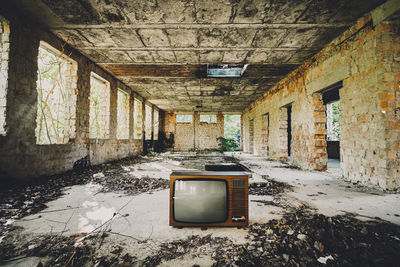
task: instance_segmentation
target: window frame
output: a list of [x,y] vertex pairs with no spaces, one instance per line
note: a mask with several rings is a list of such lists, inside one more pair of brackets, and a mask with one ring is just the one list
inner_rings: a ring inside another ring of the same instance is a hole
[[[134,99],[133,114],[133,139],[137,140],[141,140],[143,137],[143,101],[135,97]],[[140,130],[137,129],[137,123],[141,124],[140,125]]]
[[[129,117],[130,111],[130,94],[124,90],[119,88],[117,88],[117,127],[116,138],[119,140],[128,140],[129,138],[129,129],[130,121]],[[118,101],[119,103],[119,95],[124,95],[125,98],[126,96],[127,103],[128,109],[127,107],[126,113],[124,117],[126,116],[126,120],[124,123],[124,124],[126,128],[124,136],[118,136],[118,135],[120,124],[119,117],[120,119],[119,109],[118,111],[119,106]]]
[[[206,114],[202,113],[204,114],[200,114],[199,119],[200,124],[217,124],[217,114]],[[209,117],[208,118],[208,120],[202,120],[202,115],[204,119],[205,116]],[[212,121],[212,118],[215,118],[215,122]]]
[[[52,88],[46,97],[46,106],[47,104],[47,100],[51,97],[50,95],[54,96],[53,92],[59,92],[63,97],[67,96],[71,97],[63,101],[65,109],[63,113],[69,115],[69,119],[64,118],[64,122],[69,122],[67,127],[64,123],[64,128],[62,129],[63,137],[58,136],[59,128],[54,126],[52,118],[52,127],[57,139],[62,139],[63,141],[56,140],[56,143],[48,139],[48,143],[40,140],[42,127],[38,125],[39,106],[36,115],[36,125],[35,129],[36,145],[63,145],[70,144],[72,140],[76,138],[76,125],[77,103],[77,98],[78,62],[72,58],[45,41],[40,39],[38,50],[38,74],[36,82],[37,98],[37,106],[42,100],[44,95],[40,96],[38,83],[42,84],[42,77],[40,74],[42,70],[40,65],[40,60],[39,58],[42,50],[57,58],[61,58],[61,61],[57,67],[56,63],[53,67],[60,68],[61,63],[66,62],[68,66],[65,66],[67,74],[61,75],[59,72],[58,77],[53,77],[56,82],[59,78],[63,84],[61,87],[59,82],[53,84],[58,84]],[[72,102],[73,104],[72,112],[67,112],[68,108]],[[65,92],[61,91],[63,90],[62,86],[65,86]],[[54,115],[51,109],[50,113]],[[46,120],[45,116],[42,120]],[[43,111],[43,106],[42,108],[41,115]],[[38,98],[42,97],[42,99]]]
[[[177,113],[176,116],[176,124],[179,125],[177,124],[182,125],[189,125],[193,124],[194,117],[192,113]],[[178,121],[178,116],[191,116],[191,121],[189,122],[182,121]]]
[[[89,138],[91,139],[104,140],[110,139],[110,132],[111,126],[110,128],[111,114],[111,83],[106,79],[101,76],[95,72],[92,71],[90,74],[90,79],[89,100]],[[106,123],[107,123],[104,136],[98,137],[92,137],[91,134],[91,128],[90,124],[91,118],[90,116],[91,112],[91,101],[90,99],[92,91],[92,79],[97,80],[95,81],[103,83],[107,86],[104,87],[108,90],[106,98],[107,96],[106,102],[108,100],[106,113],[107,119]]]

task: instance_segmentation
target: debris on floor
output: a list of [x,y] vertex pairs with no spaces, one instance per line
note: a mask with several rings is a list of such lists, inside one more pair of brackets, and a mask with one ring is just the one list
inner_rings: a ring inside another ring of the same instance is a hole
[[128,174],[125,174],[120,170],[112,172],[112,174],[108,173],[103,177],[93,177],[92,182],[102,185],[103,187],[99,192],[113,192],[122,191],[129,195],[136,195],[142,193],[169,188],[169,181],[165,179],[159,178],[150,178],[148,177],[136,178],[132,175]]
[[280,220],[273,220],[265,224],[253,224],[249,226],[249,243],[227,247],[223,251],[217,252],[216,262],[215,266],[229,266],[233,264],[240,266],[281,266],[285,265],[316,266],[320,263],[326,262],[327,266],[394,266],[398,264],[400,244],[400,226],[381,221],[361,221],[349,215],[344,215],[329,217],[319,214],[314,214],[305,210],[300,210],[286,215]]
[[[281,216],[259,222],[251,221],[249,226],[239,230],[242,234],[234,238],[232,232],[219,236],[219,232],[212,229],[204,231],[196,228],[188,230],[178,238],[174,235],[166,241],[155,237],[152,224],[150,235],[135,237],[138,229],[128,219],[137,215],[137,206],[128,215],[115,210],[112,218],[93,230],[66,233],[67,222],[62,222],[60,232],[55,232],[52,227],[47,234],[46,226],[43,234],[33,233],[13,223],[30,214],[44,220],[45,215],[38,212],[46,208],[46,203],[61,196],[69,186],[82,184],[93,187],[93,196],[114,193],[116,204],[122,196],[134,199],[156,192],[144,200],[150,202],[155,195],[162,194],[168,199],[167,191],[154,192],[169,188],[169,181],[164,178],[157,178],[158,173],[153,170],[154,165],[161,169],[173,166],[164,164],[167,159],[146,157],[118,161],[49,177],[47,182],[40,182],[23,186],[17,186],[0,192],[0,265],[11,265],[33,259],[40,263],[33,266],[153,266],[184,261],[184,266],[192,266],[191,262],[202,263],[199,259],[206,258],[209,265],[218,266],[390,266],[398,266],[400,246],[400,226],[377,218],[363,216],[362,221],[359,214],[345,213],[344,215],[326,216],[300,199],[295,200],[289,196],[297,187],[277,179],[269,173],[265,174],[265,167],[255,162],[249,168],[254,171],[249,186],[249,201],[262,212],[271,213],[278,208]],[[174,159],[181,168],[194,168],[201,169],[206,163],[237,162],[239,160],[221,156],[211,157],[187,157],[181,162],[177,154]],[[112,230],[110,221],[116,217],[127,224],[132,234]],[[133,248],[146,247],[146,253],[132,250],[132,244],[136,244]],[[316,190],[313,194],[326,198],[326,194]],[[299,170],[282,170],[278,171],[290,171],[290,176]],[[358,190],[350,186],[347,190]]]
[[66,266],[116,266],[116,264],[130,264],[135,262],[136,258],[131,256],[127,253],[121,254],[122,248],[117,245],[113,245],[115,249],[110,251],[109,255],[98,255],[97,251],[107,233],[103,233],[92,234],[86,237],[84,241],[80,242],[82,235],[76,235],[67,237],[60,235],[43,235],[37,236],[31,239],[14,234],[14,238],[18,237],[21,240],[14,240],[10,237],[2,243],[0,243],[0,249],[2,252],[0,255],[0,263],[11,263],[22,258],[35,257],[40,257],[44,259],[37,266],[61,267]]
[[0,190],[0,227],[5,224],[10,220],[14,220],[30,214],[34,214],[46,208],[45,203],[55,199],[61,196],[63,188],[75,185],[85,184],[91,181],[103,185],[103,192],[118,191],[124,191],[129,194],[137,194],[143,192],[153,191],[157,189],[164,189],[169,187],[169,181],[162,179],[154,179],[150,178],[138,179],[134,177],[134,174],[130,174],[131,170],[124,169],[123,166],[141,163],[150,161],[146,159],[139,157],[134,158],[128,158],[113,162],[90,167],[86,169],[70,171],[63,174],[45,177],[29,184],[17,184],[12,186],[5,190]]
[[292,186],[286,183],[280,182],[270,179],[266,182],[252,183],[249,184],[249,194],[252,195],[274,195],[282,193],[285,190],[291,190]]
[[10,239],[0,243],[0,249],[2,253],[0,260],[5,262],[22,257],[36,256],[50,259],[42,266],[83,266],[89,263],[95,266],[114,266],[125,263],[137,263],[141,266],[156,266],[162,262],[188,255],[193,258],[208,254],[215,260],[214,266],[280,266],[287,265],[316,266],[320,263],[330,266],[394,266],[398,261],[398,252],[400,248],[400,227],[395,225],[380,221],[361,221],[349,215],[329,217],[319,214],[313,214],[305,210],[298,210],[297,212],[285,215],[282,220],[273,220],[265,224],[252,224],[247,228],[248,234],[246,244],[236,244],[228,238],[215,237],[208,235],[201,237],[197,235],[189,236],[185,239],[160,244],[159,249],[152,255],[140,260],[127,254],[121,246],[115,245],[108,255],[99,255],[96,250],[107,232],[96,234],[85,239],[77,245],[78,235],[67,237],[56,235],[49,235],[36,237],[28,241],[24,239],[18,241]]

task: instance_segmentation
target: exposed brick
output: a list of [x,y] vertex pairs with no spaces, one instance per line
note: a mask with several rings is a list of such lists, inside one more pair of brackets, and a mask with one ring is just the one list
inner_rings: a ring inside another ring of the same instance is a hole
[[[5,136],[0,136],[0,171],[20,179],[29,179],[41,175],[46,175],[58,173],[72,169],[75,163],[83,159],[91,164],[98,164],[130,156],[136,155],[142,151],[142,140],[133,139],[133,135],[131,129],[127,140],[116,140],[117,113],[117,87],[130,93],[130,97],[141,97],[109,74],[86,58],[69,47],[65,47],[64,53],[79,63],[77,84],[76,116],[72,116],[71,121],[75,121],[75,128],[76,136],[66,144],[60,145],[37,145],[35,136],[37,105],[37,92],[36,88],[38,64],[37,59],[38,55],[39,41],[43,40],[58,50],[62,50],[62,42],[54,36],[46,32],[20,25],[16,22],[10,21],[10,36],[9,45],[10,57],[7,88],[7,112],[6,116],[7,132]],[[108,139],[89,139],[89,109],[90,75],[92,71],[109,81],[111,86],[110,115],[110,135]],[[0,109],[0,125],[2,113]],[[5,55],[2,50],[2,59]],[[5,87],[0,84],[0,89]],[[9,38],[2,38],[3,41]]]
[[[287,143],[284,136],[287,131],[287,125],[282,114],[282,109],[279,105],[284,97],[294,99],[292,115],[292,149],[291,162],[305,169],[326,170],[327,164],[326,141],[324,140],[326,132],[326,125],[325,107],[320,93],[308,94],[306,85],[316,80],[320,82],[330,77],[341,64],[348,64],[351,71],[351,76],[343,76],[343,87],[340,91],[341,163],[344,178],[349,180],[376,184],[384,188],[393,189],[400,187],[399,141],[400,135],[395,134],[400,130],[397,109],[400,105],[398,98],[399,86],[399,64],[397,51],[400,40],[398,29],[399,22],[384,22],[373,28],[369,27],[363,28],[371,19],[370,15],[366,15],[341,36],[334,40],[311,60],[305,63],[268,91],[266,98],[260,99],[251,105],[245,112],[243,118],[245,124],[250,119],[256,121],[259,116],[268,112],[270,116],[269,135],[269,159],[284,160],[287,154]],[[299,75],[306,82],[305,89],[297,83]],[[255,127],[255,134],[263,128]],[[348,38],[357,32],[354,38]],[[255,143],[256,147],[263,144]]]

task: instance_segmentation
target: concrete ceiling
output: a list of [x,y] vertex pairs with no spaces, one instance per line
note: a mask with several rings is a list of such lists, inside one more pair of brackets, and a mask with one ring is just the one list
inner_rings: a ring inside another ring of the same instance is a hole
[[[102,0],[66,0],[62,1],[46,0],[14,0],[17,6],[89,58],[110,72],[160,108],[166,110],[189,111],[193,110],[208,111],[241,111],[270,88],[277,82],[321,49],[364,14],[385,1],[375,0],[320,0],[316,1],[280,0],[255,1],[235,0]],[[206,63],[248,63],[249,67],[242,78],[216,79],[205,78]]]

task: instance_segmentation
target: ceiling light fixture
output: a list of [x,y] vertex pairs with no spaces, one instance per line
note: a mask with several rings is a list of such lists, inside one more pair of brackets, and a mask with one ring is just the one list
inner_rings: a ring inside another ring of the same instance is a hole
[[246,69],[248,65],[249,64],[240,64],[242,65],[234,64],[207,64],[207,77],[214,78],[234,78],[241,77]]

